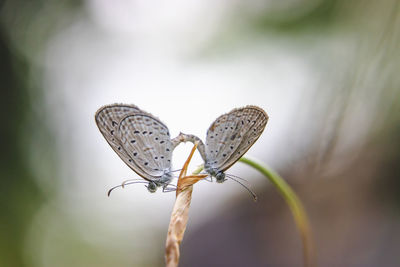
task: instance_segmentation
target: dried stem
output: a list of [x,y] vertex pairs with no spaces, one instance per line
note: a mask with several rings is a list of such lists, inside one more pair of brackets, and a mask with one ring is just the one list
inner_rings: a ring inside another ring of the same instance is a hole
[[183,167],[179,176],[178,183],[176,193],[176,199],[172,213],[167,236],[165,256],[166,262],[166,267],[173,267],[178,266],[180,255],[180,249],[179,247],[184,235],[188,219],[188,215],[191,199],[193,188],[193,184],[208,176],[206,175],[197,175],[204,167],[200,167],[190,176],[186,176],[187,168],[192,157],[197,147],[196,143],[190,154]]

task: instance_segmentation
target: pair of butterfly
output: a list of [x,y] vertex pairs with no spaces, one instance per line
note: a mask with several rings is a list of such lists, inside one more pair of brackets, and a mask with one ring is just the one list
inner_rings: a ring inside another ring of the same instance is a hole
[[198,149],[204,161],[204,169],[211,177],[215,177],[217,182],[221,183],[226,180],[225,171],[243,156],[261,135],[268,121],[268,116],[264,110],[255,106],[249,106],[235,109],[219,117],[212,123],[207,132],[205,145],[197,136],[182,134],[172,140],[167,126],[154,116],[140,109],[136,105],[118,104],[102,106],[95,114],[95,121],[101,133],[112,148],[126,164],[146,181],[134,179],[129,183],[124,182],[121,186],[132,183],[146,183],[147,190],[154,192],[161,186],[165,192],[175,190],[170,183],[172,179],[171,161],[174,148],[181,142],[198,142]]

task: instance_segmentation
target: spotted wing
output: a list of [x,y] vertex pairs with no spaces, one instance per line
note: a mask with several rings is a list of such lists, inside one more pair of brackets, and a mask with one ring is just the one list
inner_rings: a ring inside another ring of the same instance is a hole
[[131,155],[129,155],[129,151],[125,150],[121,142],[121,135],[119,132],[119,128],[121,121],[129,115],[140,113],[152,116],[152,115],[141,110],[134,105],[120,104],[113,104],[102,107],[96,112],[95,117],[96,123],[100,131],[106,140],[113,149],[118,155],[128,166],[145,179],[150,180],[157,178],[144,171],[141,167],[137,162],[133,160]]
[[[118,127],[122,119],[128,115],[142,111],[134,105],[120,104],[112,104],[101,107],[96,113],[95,116],[95,120],[98,127],[100,131],[106,140],[113,149],[118,155],[128,166],[132,168],[129,155],[122,149],[119,136],[117,136]],[[133,166],[134,168],[137,166]]]
[[116,152],[118,154],[122,153],[115,149],[120,145],[119,141],[115,137],[120,121],[128,115],[133,113],[142,112],[139,108],[133,105],[119,104],[113,104],[111,105],[103,106],[96,112],[95,116],[95,120],[98,127],[100,131],[107,141]]
[[159,120],[150,114],[144,112],[128,115],[122,119],[118,127],[118,136],[121,143],[121,148],[129,157],[127,164],[136,172],[143,177],[151,180],[159,178],[164,174],[164,171],[170,171],[171,165],[172,152],[173,148],[168,128]]
[[235,109],[228,113],[220,116],[215,120],[207,131],[206,142],[206,154],[207,162],[212,166],[222,171],[226,170],[233,164],[242,157],[261,135],[268,121],[268,115],[261,108],[254,106],[248,106],[241,108]]

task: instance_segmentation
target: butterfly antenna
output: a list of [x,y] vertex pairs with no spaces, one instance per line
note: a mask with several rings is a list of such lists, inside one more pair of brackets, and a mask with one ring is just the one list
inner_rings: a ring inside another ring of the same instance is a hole
[[115,189],[121,187],[123,188],[126,184],[127,185],[139,183],[147,183],[145,184],[149,183],[145,181],[132,181],[134,182],[130,182],[123,184],[125,185],[120,184],[122,185],[118,185],[113,187],[108,191],[107,196],[110,196],[111,192]]
[[244,187],[252,196],[255,202],[256,202],[258,198],[256,194],[248,187],[236,179],[232,177],[227,176],[227,178],[228,178],[238,183]]
[[240,180],[248,185],[249,185],[249,182],[245,179],[238,176],[236,176],[232,174],[225,173],[226,176],[235,178],[236,179]]
[[134,179],[128,179],[122,182],[121,186],[124,187],[128,182],[137,181],[144,181],[142,179],[136,178]]

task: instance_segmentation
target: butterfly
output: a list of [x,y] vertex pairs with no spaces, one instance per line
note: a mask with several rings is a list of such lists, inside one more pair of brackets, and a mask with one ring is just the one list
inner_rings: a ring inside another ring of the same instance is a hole
[[198,148],[204,159],[204,169],[211,177],[215,177],[217,182],[221,183],[225,181],[225,171],[228,169],[244,155],[257,140],[261,135],[265,128],[268,121],[268,116],[264,110],[256,106],[245,106],[247,107],[237,108],[219,117],[212,123],[207,132],[205,146]]
[[112,148],[117,154],[129,167],[146,181],[136,181],[131,183],[143,182],[147,183],[147,188],[151,193],[156,192],[158,187],[163,187],[163,191],[168,189],[167,187],[173,178],[171,174],[171,163],[172,153],[174,146],[171,141],[170,134],[167,126],[157,118],[151,114],[139,109],[136,105],[118,104],[112,104],[101,107],[95,114],[95,120],[98,127],[103,136]]

